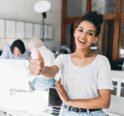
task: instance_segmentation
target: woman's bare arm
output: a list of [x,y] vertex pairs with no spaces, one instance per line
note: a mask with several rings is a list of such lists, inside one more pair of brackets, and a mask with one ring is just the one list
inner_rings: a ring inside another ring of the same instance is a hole
[[110,104],[111,92],[110,90],[104,89],[99,91],[100,95],[99,97],[90,99],[80,99],[70,100],[68,101],[68,105],[76,107],[84,108],[89,109],[104,108],[108,108]]
[[57,69],[59,68],[55,65],[51,66],[47,66],[43,67],[42,72],[41,70],[41,74],[47,77],[54,78],[59,69]]
[[56,83],[56,88],[58,93],[60,97],[64,103],[64,104],[75,107],[89,109],[105,108],[108,108],[110,104],[111,94],[111,90],[105,89],[103,89],[99,90],[99,97],[95,98],[85,99],[73,99],[69,98],[68,94],[67,93],[61,83],[59,81],[57,82]]
[[38,57],[37,59],[30,59],[29,70],[30,68],[30,73],[33,75],[40,75],[41,74],[47,77],[52,78],[55,76],[59,69],[56,65],[50,66],[45,66],[44,63],[45,65],[44,60],[40,52],[38,51],[40,50],[36,50],[36,53]]

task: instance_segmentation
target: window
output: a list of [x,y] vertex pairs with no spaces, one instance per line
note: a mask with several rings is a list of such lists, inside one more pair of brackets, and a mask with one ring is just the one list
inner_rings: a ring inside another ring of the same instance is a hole
[[[114,61],[118,61],[122,59],[124,59],[124,0],[86,0],[73,0],[73,2],[75,1],[76,2],[76,3],[69,3],[71,0],[62,0],[62,24],[61,31],[62,29],[61,40],[61,45],[65,45],[67,44],[71,46],[72,48],[70,49],[74,49],[74,42],[72,42],[73,40],[70,41],[70,43],[67,43],[70,39],[69,37],[73,37],[73,25],[76,20],[85,13],[91,10],[95,10],[103,14],[104,16],[104,23],[102,29],[102,33],[100,36],[99,48],[102,54],[106,55],[109,59],[112,64]],[[74,7],[80,7],[79,8],[77,12],[79,12],[76,14],[76,10],[74,14],[70,14],[77,8]],[[70,4],[74,6],[72,7],[69,7]],[[75,4],[77,3],[78,5],[79,6],[75,6]],[[69,11],[67,10],[71,10],[71,13]],[[72,40],[74,38],[71,38]]]

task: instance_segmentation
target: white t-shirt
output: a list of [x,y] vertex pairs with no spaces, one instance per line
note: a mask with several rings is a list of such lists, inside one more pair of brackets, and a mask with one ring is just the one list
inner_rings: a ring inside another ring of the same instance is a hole
[[75,99],[82,99],[80,98],[86,99],[91,98],[95,98],[99,96],[98,91],[100,89],[108,89],[112,90],[113,89],[111,77],[111,71],[110,64],[108,60],[105,56],[99,55],[97,55],[97,56],[94,61],[93,61],[88,65],[84,67],[78,67],[75,65],[73,63],[70,58],[70,54],[62,54],[57,57],[54,64],[58,66],[60,70],[61,75],[62,75],[61,79],[62,83],[68,94],[70,98]]

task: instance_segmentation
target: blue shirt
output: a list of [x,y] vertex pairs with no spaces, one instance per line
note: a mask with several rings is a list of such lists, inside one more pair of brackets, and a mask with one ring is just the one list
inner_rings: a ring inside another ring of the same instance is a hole
[[10,47],[10,45],[6,45],[3,49],[2,53],[0,57],[0,59],[28,59],[30,54],[29,51],[26,50],[25,53],[20,56],[17,56],[12,53]]

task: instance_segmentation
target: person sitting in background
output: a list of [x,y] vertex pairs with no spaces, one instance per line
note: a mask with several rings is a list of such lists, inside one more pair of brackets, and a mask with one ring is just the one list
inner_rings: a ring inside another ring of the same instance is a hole
[[55,52],[55,55],[56,57],[61,54],[70,54],[71,53],[71,49],[67,46],[65,45],[61,45],[59,49]]
[[28,59],[30,54],[29,53],[28,49],[27,51],[24,44],[22,40],[18,39],[16,40],[10,45],[7,44],[3,49],[2,53],[0,57],[0,59]]
[[[28,48],[31,50],[31,56],[33,59],[37,59],[36,53],[38,49],[40,52],[40,53],[44,59],[44,63],[47,67],[47,65],[49,66],[53,65],[55,58],[55,57],[52,51],[47,48],[46,47],[43,42],[39,39],[37,38],[32,38],[34,39],[30,39]],[[51,87],[54,87],[55,85],[55,79],[51,79],[44,77],[46,76],[41,75],[39,76],[33,76],[30,82],[30,84],[33,90],[47,90]]]

